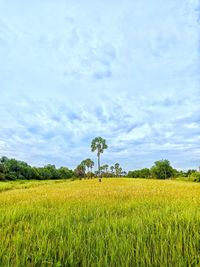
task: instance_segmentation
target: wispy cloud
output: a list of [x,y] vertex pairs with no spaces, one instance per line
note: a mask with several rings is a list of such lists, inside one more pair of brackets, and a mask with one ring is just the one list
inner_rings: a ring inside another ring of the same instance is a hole
[[19,158],[34,164],[56,163],[58,165],[66,165],[72,168],[84,157],[93,156],[90,151],[90,142],[93,137],[101,135],[107,139],[110,148],[105,154],[103,160],[111,164],[118,161],[127,169],[149,166],[156,160],[162,158],[169,158],[177,168],[195,167],[199,165],[200,118],[199,57],[199,6],[197,0],[171,1],[136,1],[100,1],[96,3],[89,1],[35,1],[29,4],[26,0],[10,1],[0,0],[0,88],[1,92],[0,103],[1,122],[0,139],[0,154]]

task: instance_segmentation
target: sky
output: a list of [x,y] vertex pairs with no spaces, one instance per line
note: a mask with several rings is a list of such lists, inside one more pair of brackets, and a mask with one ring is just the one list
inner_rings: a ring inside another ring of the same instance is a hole
[[25,161],[34,166],[41,166],[47,163],[74,168],[84,159],[90,157],[96,162],[96,154],[90,151],[91,140],[98,135],[105,138],[109,147],[102,156],[102,163],[112,164],[119,162],[126,171],[146,167],[151,167],[156,160],[168,159],[175,168],[182,169],[197,168],[200,164],[200,47],[199,43],[200,23],[200,4],[198,0],[122,0],[36,0],[32,1],[22,0],[0,0],[0,156],[5,156]]

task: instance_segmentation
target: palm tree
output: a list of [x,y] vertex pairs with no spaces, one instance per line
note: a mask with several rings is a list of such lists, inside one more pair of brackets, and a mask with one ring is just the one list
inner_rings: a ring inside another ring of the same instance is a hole
[[85,176],[85,165],[81,163],[82,164],[80,164],[76,167],[75,172],[76,176],[78,176],[80,180]]
[[81,162],[82,166],[83,164],[86,168],[87,166],[87,176],[89,180],[89,171],[91,168],[91,177],[92,175],[92,169],[94,165],[94,162],[89,158],[86,159]]
[[106,173],[107,171],[108,166],[107,168],[107,166],[109,165],[102,165],[100,168],[103,173]]
[[119,171],[119,175],[121,178],[122,172],[122,168],[120,166]]
[[[86,160],[84,160],[79,164],[85,168],[85,172],[86,170],[86,166],[87,168],[86,164]],[[84,177],[86,180],[85,174]]]
[[[90,178],[92,178],[92,168],[94,167],[94,163],[91,159],[87,158],[89,159],[86,159],[86,165],[88,169],[88,175],[89,173],[89,169],[91,169],[91,173]],[[88,178],[89,180],[89,175]]]
[[103,174],[104,175],[105,168],[104,164],[103,166],[100,166],[101,176]]
[[98,164],[98,168],[99,182],[101,182],[101,178],[100,163],[100,154],[104,152],[104,150],[108,148],[107,143],[106,145],[106,140],[101,137],[96,137],[96,138],[92,140],[91,147],[91,151],[93,152],[97,150]]
[[119,174],[119,171],[120,165],[121,164],[117,163],[114,165],[115,172],[116,178]]
[[107,178],[108,176],[108,170],[109,166],[110,165],[106,164],[102,166],[102,170],[104,171],[104,174]]
[[115,170],[114,166],[111,166],[110,168],[112,176],[114,173],[114,168]]
[[94,166],[94,161],[91,160],[90,163],[91,175],[91,180],[92,178],[92,170]]
[[85,160],[85,164],[87,168],[87,172],[89,173],[89,171],[91,163],[91,158],[90,160],[89,158]]
[[108,171],[109,165],[107,164],[103,165],[105,166],[106,173],[108,173]]

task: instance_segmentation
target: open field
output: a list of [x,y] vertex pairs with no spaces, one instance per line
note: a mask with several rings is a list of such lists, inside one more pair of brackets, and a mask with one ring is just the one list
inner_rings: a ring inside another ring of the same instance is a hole
[[17,267],[30,266],[140,266],[200,266],[200,184],[177,181],[168,181],[129,179],[104,179],[101,184],[96,180],[68,181],[53,181],[17,183],[0,183],[0,266],[4,267],[11,266]]
[[45,185],[53,185],[57,183],[63,183],[63,180],[45,180],[41,181],[31,180],[17,180],[19,181],[14,181],[0,182],[0,192],[5,191],[16,189],[26,189],[30,188],[37,187]]

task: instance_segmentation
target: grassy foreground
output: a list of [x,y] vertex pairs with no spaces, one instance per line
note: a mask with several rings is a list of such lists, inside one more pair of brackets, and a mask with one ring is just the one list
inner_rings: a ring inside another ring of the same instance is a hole
[[17,183],[11,186],[7,183],[0,183],[0,266],[4,267],[43,266],[124,266],[200,266],[200,184],[184,182],[128,179],[104,179],[101,184],[96,180],[57,182],[34,182],[22,184]]

